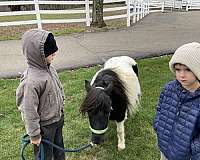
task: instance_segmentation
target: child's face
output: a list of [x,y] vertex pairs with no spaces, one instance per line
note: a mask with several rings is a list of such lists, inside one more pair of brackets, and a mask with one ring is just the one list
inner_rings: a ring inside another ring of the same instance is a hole
[[46,56],[47,64],[51,64],[54,59],[54,58],[56,54],[56,52],[52,54],[47,57]]
[[199,82],[195,75],[193,73],[187,66],[180,64],[175,64],[174,69],[175,67],[175,72],[176,78],[181,84],[185,89],[190,90],[196,90],[199,86]]

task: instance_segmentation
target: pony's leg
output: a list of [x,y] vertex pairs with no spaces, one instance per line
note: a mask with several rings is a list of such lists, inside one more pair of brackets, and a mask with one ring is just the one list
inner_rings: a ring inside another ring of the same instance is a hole
[[117,127],[117,131],[118,143],[118,150],[120,151],[124,149],[125,149],[125,140],[124,125],[125,119],[121,122],[116,122]]
[[117,122],[116,120],[117,130],[118,144],[118,150],[120,151],[124,149],[125,149],[125,136],[124,127],[124,123],[127,118],[127,111],[126,109],[125,116],[125,117],[123,121],[121,122]]
[[127,116],[127,111],[126,109],[124,121],[127,119],[128,119]]

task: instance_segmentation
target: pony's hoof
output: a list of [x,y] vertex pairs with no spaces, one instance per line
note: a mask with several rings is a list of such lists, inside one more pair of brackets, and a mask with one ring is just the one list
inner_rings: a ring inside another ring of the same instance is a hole
[[118,145],[118,151],[121,151],[125,149],[125,145]]

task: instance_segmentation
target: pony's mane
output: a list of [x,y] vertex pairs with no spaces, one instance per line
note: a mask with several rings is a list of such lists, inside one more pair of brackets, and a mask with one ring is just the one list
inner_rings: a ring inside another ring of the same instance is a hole
[[102,70],[98,75],[95,81],[94,82],[95,85],[98,85],[99,82],[98,81],[99,77],[104,81],[108,83],[109,84],[111,83],[113,86],[112,91],[110,95],[112,100],[112,103],[113,107],[118,106],[122,109],[124,107],[128,106],[129,102],[126,90],[124,83],[120,78],[116,72],[115,72],[111,69],[104,69],[106,70]]
[[[91,82],[93,82],[92,86],[90,90],[87,94],[82,104],[81,105],[80,111],[83,113],[84,113],[90,110],[95,109],[101,106],[101,107],[105,107],[109,105],[108,102],[108,97],[111,99],[112,103],[112,105],[117,106],[118,106],[121,108],[126,107],[129,103],[128,98],[126,94],[126,90],[124,84],[116,73],[109,69],[105,69],[107,70],[101,70],[96,76],[95,74],[95,79]],[[106,93],[106,89],[110,84],[112,87],[108,89],[110,90],[109,93]],[[100,89],[94,87],[101,87],[105,88],[105,90]],[[120,102],[119,100],[120,98]]]
[[128,113],[131,115],[138,111],[138,107],[140,106],[140,99],[141,93],[140,86],[138,78],[136,74],[133,70],[132,68],[128,69],[127,69],[120,67],[112,68],[112,70],[118,75],[120,80],[122,81],[125,88],[126,93],[125,94],[127,95],[129,104],[128,105]]

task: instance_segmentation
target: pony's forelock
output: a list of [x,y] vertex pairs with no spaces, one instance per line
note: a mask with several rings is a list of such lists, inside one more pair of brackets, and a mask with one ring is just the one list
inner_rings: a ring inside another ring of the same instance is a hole
[[85,113],[96,109],[100,107],[103,109],[106,106],[110,105],[110,103],[108,99],[109,99],[109,97],[102,89],[93,87],[87,94],[81,105],[80,110],[82,114],[86,114]]

